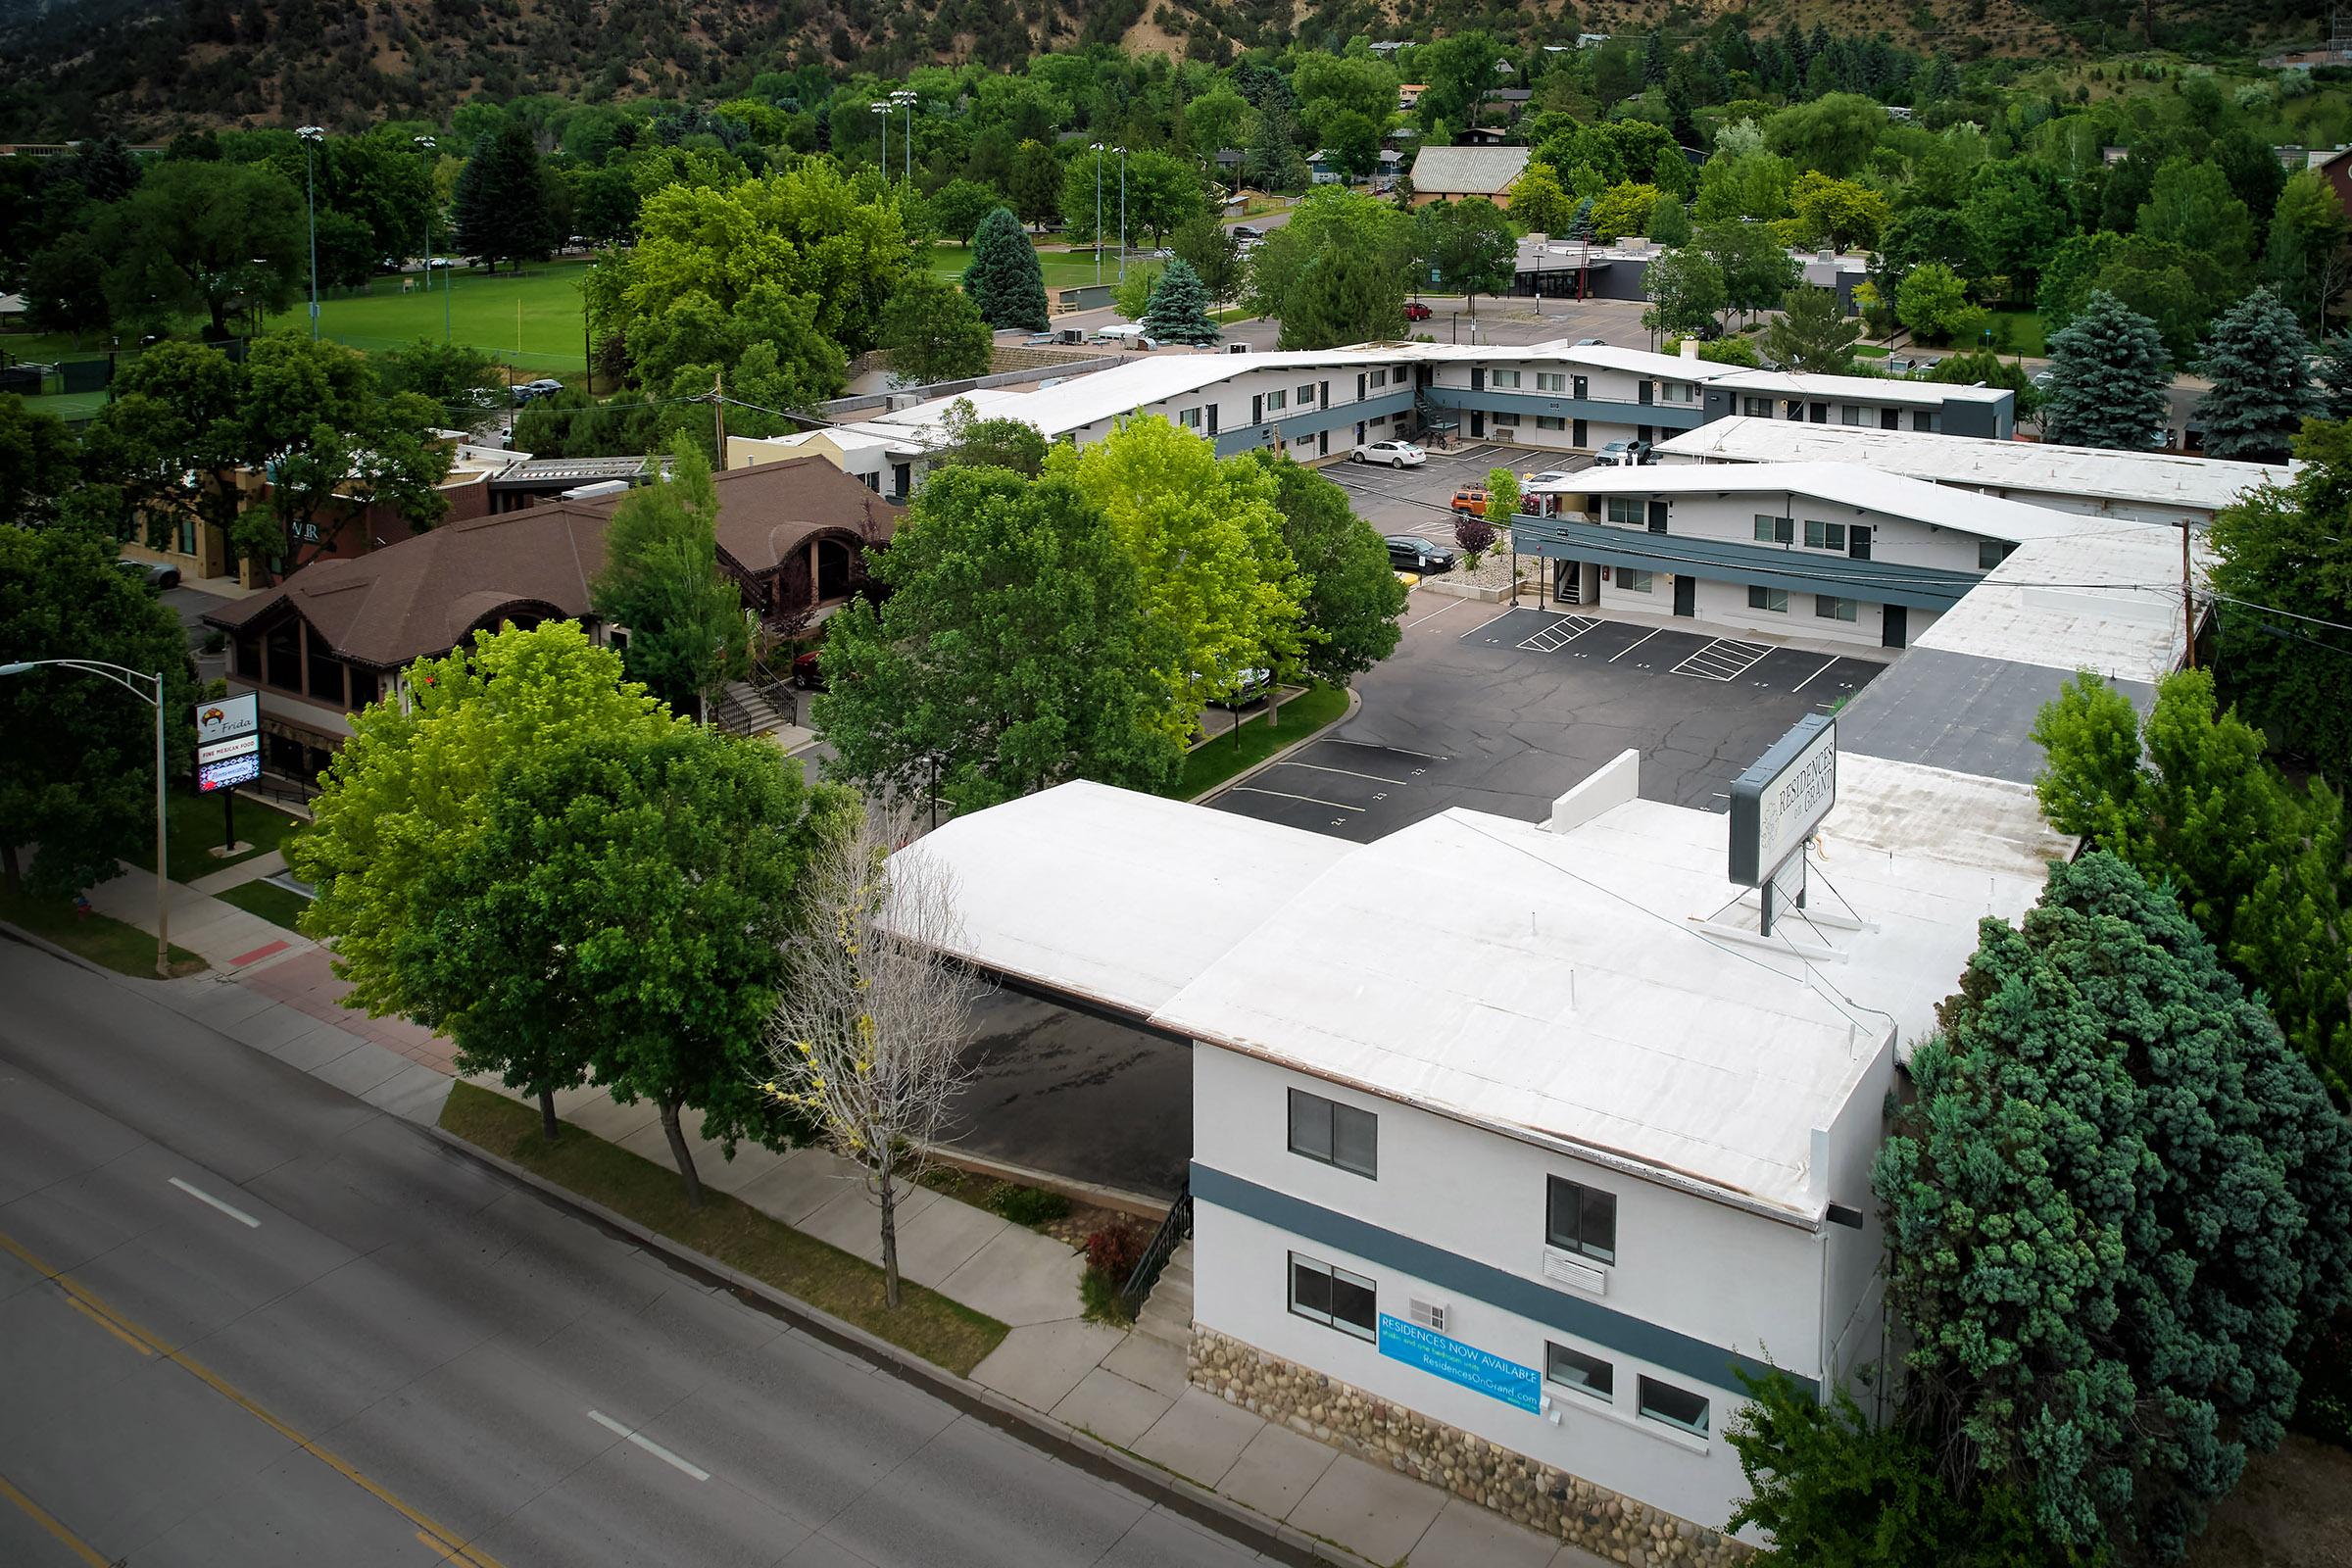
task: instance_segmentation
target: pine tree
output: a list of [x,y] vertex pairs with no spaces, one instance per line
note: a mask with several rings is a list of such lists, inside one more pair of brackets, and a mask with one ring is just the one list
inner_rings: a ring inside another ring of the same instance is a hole
[[2352,418],[2352,331],[2340,331],[2325,339],[2313,368],[2315,378],[2323,390],[2326,416],[2332,419]]
[[452,199],[460,250],[485,260],[493,270],[498,260],[543,260],[554,251],[558,237],[549,196],[549,182],[529,128],[511,120],[480,139],[458,176]]
[[1149,335],[1159,341],[1203,346],[1218,342],[1221,334],[1217,325],[1208,318],[1209,296],[1198,272],[1180,257],[1171,260],[1153,287],[1141,323]]
[[1862,332],[1862,321],[1843,313],[1833,289],[1800,285],[1785,296],[1783,316],[1768,324],[1762,336],[1762,349],[1784,369],[1802,373],[1851,374],[1853,349]]
[[2323,414],[2323,400],[2312,385],[2307,364],[2311,347],[2295,318],[2266,287],[2256,289],[2219,318],[2210,330],[2196,369],[2214,384],[2197,405],[2205,429],[2205,451],[2215,458],[2282,463],[2303,420]]
[[2169,410],[2170,365],[2155,324],[2104,290],[2096,290],[2071,323],[2051,339],[2052,379],[2042,416],[2042,434],[2050,442],[2129,450],[2152,450],[2162,445]]
[[1001,207],[992,211],[980,223],[973,242],[973,261],[963,276],[963,290],[992,328],[1015,327],[1041,332],[1048,326],[1048,309],[1041,269],[1033,244],[1016,216],[1008,209]]
[[1249,150],[1245,170],[1246,177],[1264,191],[1290,192],[1301,189],[1308,183],[1308,171],[1295,144],[1290,114],[1278,105],[1270,101],[1259,110],[1255,135]]

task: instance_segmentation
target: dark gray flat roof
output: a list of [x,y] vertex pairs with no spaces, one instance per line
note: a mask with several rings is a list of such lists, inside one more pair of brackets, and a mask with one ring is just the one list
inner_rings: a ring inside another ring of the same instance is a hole
[[[1854,697],[1838,714],[1839,750],[2030,785],[2045,763],[2043,749],[2030,737],[2040,708],[2058,695],[2069,671],[1916,646]],[[2113,681],[2143,713],[2153,705],[2154,687],[2140,682]]]

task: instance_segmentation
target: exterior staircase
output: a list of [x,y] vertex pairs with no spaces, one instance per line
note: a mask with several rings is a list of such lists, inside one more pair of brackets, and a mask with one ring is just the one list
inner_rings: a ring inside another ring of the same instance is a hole
[[768,693],[748,683],[739,681],[727,683],[711,707],[710,717],[715,726],[730,733],[746,736],[757,736],[787,727],[794,721],[792,715],[780,709]]
[[1192,1342],[1194,1295],[1194,1243],[1188,1237],[1169,1257],[1135,1324],[1136,1332],[1189,1352]]

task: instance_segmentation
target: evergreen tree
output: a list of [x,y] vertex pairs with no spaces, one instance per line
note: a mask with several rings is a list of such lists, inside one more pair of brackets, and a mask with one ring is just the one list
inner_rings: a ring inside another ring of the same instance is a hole
[[1009,209],[998,207],[981,221],[973,242],[973,261],[963,276],[963,289],[990,327],[1044,331],[1049,318],[1041,268],[1033,244],[1018,219]]
[[2324,401],[2312,386],[2307,365],[2311,347],[2295,318],[2267,288],[2257,288],[2214,321],[2196,369],[2214,385],[2200,398],[2197,409],[2205,427],[2205,451],[2214,458],[2281,463],[2304,419],[2321,414]]
[[1209,295],[1200,276],[1181,257],[1171,260],[1152,290],[1140,325],[1157,341],[1205,346],[1218,342],[1221,334],[1217,325],[1208,318]]
[[1853,349],[1862,334],[1861,319],[1844,314],[1833,289],[1800,285],[1786,295],[1783,315],[1768,324],[1762,336],[1762,348],[1783,369],[1801,373],[1851,374]]
[[1396,337],[1401,325],[1401,288],[1396,275],[1354,248],[1328,244],[1310,259],[1285,293],[1277,347],[1284,350],[1312,349]]
[[1297,148],[1289,112],[1270,100],[1258,111],[1256,127],[1245,163],[1245,178],[1265,192],[1293,192],[1302,189],[1309,181],[1309,172]]
[[2042,416],[2043,435],[2051,442],[2130,450],[2152,450],[2162,445],[2169,413],[2170,365],[2154,322],[2124,306],[2114,295],[2097,289],[2070,324],[2049,341],[2052,379]]
[[2313,375],[2322,392],[2325,416],[2336,420],[2352,418],[2352,329],[2329,335],[2321,346],[2313,365]]
[[1243,284],[1243,270],[1239,243],[1214,212],[1201,212],[1189,220],[1170,234],[1169,245],[1176,257],[1188,264],[1200,278],[1211,301],[1236,298]]
[[460,250],[482,259],[492,271],[499,261],[544,260],[555,250],[558,236],[550,199],[549,181],[529,128],[518,121],[510,120],[479,140],[459,174],[453,194],[454,217]]
[[2109,1545],[2175,1561],[2254,1453],[2276,1446],[2296,1401],[2298,1363],[2315,1330],[2343,1303],[2352,1267],[2352,1126],[2174,900],[2111,853],[2054,865],[2041,900],[2018,928],[1987,919],[1958,993],[1939,1009],[1941,1032],[1913,1050],[1916,1101],[1901,1111],[1872,1176],[1887,1216],[1888,1298],[1910,1332],[1905,1416],[1964,1504],[2014,1489],[2049,1539],[2092,1557]]

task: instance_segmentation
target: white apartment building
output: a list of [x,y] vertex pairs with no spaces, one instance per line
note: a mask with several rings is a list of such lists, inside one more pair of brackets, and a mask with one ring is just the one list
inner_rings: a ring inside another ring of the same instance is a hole
[[2007,439],[2014,436],[2014,394],[2006,388],[1872,376],[1836,375],[1746,369],[1712,379],[1705,397],[1706,421],[1739,416],[1819,425]]
[[[2093,532],[2112,535],[2160,526],[2079,515],[1963,491],[1850,463],[1678,464],[1589,469],[1552,484],[1529,486],[1528,511],[1512,529],[1514,550],[1545,559],[1544,602],[1560,608],[1608,607],[1792,636],[1818,637],[1896,648],[1910,646],[2023,543]],[[1994,443],[1934,439],[1971,448]]]
[[1853,464],[1986,495],[2068,512],[2175,525],[2185,522],[2198,526],[2265,482],[2286,483],[2295,467],[2162,453],[2141,453],[2016,441],[1950,441],[1929,434],[1828,423],[1793,425],[1784,419],[1740,416],[1718,418],[1660,443],[1655,454],[1661,464],[1838,462]]

